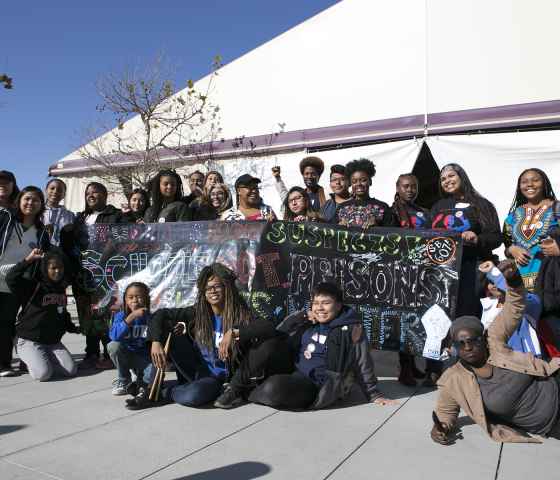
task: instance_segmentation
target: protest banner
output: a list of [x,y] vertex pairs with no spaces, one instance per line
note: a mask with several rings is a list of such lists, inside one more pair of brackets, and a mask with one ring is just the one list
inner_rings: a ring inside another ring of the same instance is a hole
[[118,306],[123,290],[131,281],[142,281],[151,288],[153,309],[165,307],[181,307],[194,303],[196,296],[196,278],[203,267],[213,262],[220,262],[237,272],[240,287],[256,315],[277,322],[293,311],[310,308],[310,292],[315,284],[325,281],[335,282],[343,290],[345,304],[351,305],[359,312],[372,346],[377,349],[396,350],[438,359],[440,347],[454,314],[458,285],[462,245],[456,235],[442,231],[381,228],[365,231],[321,223],[261,222],[189,222],[141,225],[97,225],[89,227],[88,249],[83,253],[83,266],[92,273],[97,284],[97,307],[103,308],[109,305]]

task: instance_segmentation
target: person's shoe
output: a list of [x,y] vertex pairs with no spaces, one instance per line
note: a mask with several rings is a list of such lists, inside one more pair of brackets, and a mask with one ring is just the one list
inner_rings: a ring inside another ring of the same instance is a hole
[[21,360],[20,360],[18,368],[18,372],[21,374],[29,373],[28,372],[28,368],[26,364],[26,363]]
[[112,395],[116,396],[120,396],[125,395],[127,394],[132,382],[118,378],[113,380],[112,385]]
[[132,395],[130,396],[135,397],[138,393],[138,389],[139,387],[137,382],[135,381],[131,381],[131,382],[128,386],[126,392],[127,395]]
[[398,379],[399,383],[406,386],[412,387],[416,386],[416,380],[414,379],[413,370],[410,365],[406,364],[401,364],[401,370]]
[[228,385],[225,389],[223,393],[216,399],[213,405],[218,408],[225,409],[232,409],[243,405],[246,401],[241,394],[232,387]]
[[125,400],[125,407],[130,410],[140,410],[149,408],[158,407],[172,403],[172,401],[164,397],[160,397],[160,399],[156,401],[149,400],[149,386],[140,386],[139,389],[139,393],[134,398]]
[[99,370],[106,370],[115,368],[113,362],[108,358],[100,358],[95,364],[95,368]]
[[0,370],[0,377],[13,377],[18,375],[16,373],[12,368],[8,367],[2,367]]
[[93,370],[98,360],[98,358],[94,355],[90,355],[92,356],[86,356],[78,365],[78,370],[84,371],[89,370]]

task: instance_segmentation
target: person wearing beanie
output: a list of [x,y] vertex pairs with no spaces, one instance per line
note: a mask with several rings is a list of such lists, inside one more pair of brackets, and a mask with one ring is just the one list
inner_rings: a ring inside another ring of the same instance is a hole
[[[324,169],[324,163],[319,157],[313,156],[309,156],[302,159],[299,166],[303,181],[311,202],[311,210],[319,212],[327,201],[323,187],[319,186],[319,181]],[[276,166],[271,170],[276,181],[275,186],[282,201],[284,201],[288,193],[288,189],[281,177],[280,167]]]
[[510,261],[503,269],[503,275],[507,283],[507,291],[504,306],[485,334],[483,323],[475,316],[460,316],[453,323],[449,332],[452,342],[452,354],[458,357],[458,361],[444,372],[438,381],[438,396],[436,408],[432,415],[434,424],[430,434],[433,441],[443,445],[453,443],[456,424],[461,409],[496,442],[541,443],[541,437],[557,434],[559,427],[560,403],[559,358],[554,358],[549,362],[536,358],[532,354],[513,351],[506,343],[524,316],[526,304],[526,291],[521,277],[514,262]]

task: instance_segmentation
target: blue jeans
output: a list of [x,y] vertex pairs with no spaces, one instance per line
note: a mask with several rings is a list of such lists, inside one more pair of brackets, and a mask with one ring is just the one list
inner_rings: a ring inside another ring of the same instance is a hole
[[121,342],[112,341],[107,345],[108,352],[111,359],[116,366],[118,379],[127,382],[131,382],[131,370],[134,371],[138,379],[142,379],[145,384],[150,384],[153,379],[153,367],[150,358],[147,353],[142,354],[130,351]]
[[169,357],[175,366],[178,380],[178,383],[163,392],[164,396],[178,404],[194,407],[198,407],[212,402],[220,395],[225,379],[214,377],[211,373],[201,355],[195,347],[191,338],[187,335],[174,336],[171,342]]

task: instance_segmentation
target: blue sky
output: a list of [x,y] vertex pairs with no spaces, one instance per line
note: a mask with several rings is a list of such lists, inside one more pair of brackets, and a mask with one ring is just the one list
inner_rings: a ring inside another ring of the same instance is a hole
[[61,0],[46,2],[20,0],[16,2],[4,2],[0,11],[0,73],[8,73],[14,80],[14,90],[0,89],[0,169],[13,170],[20,186],[32,184],[43,186],[47,177],[48,167],[79,145],[79,131],[95,122],[98,100],[94,85],[96,79],[105,72],[118,72],[122,65],[148,61],[163,51],[171,62],[178,66],[176,82],[183,86],[188,78],[197,79],[208,73],[214,56],[220,54],[225,64],[336,3],[336,0],[285,0],[279,3],[268,0],[225,0],[150,2],[143,0],[131,0],[84,2]]

